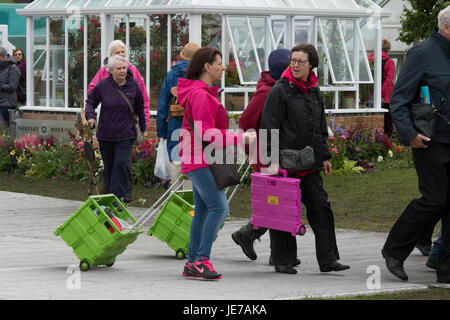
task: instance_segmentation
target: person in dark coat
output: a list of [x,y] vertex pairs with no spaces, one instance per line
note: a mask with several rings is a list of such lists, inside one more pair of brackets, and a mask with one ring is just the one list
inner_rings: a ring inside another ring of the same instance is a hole
[[[261,124],[261,118],[266,98],[272,88],[285,70],[289,65],[290,50],[283,48],[274,51],[270,54],[268,59],[269,67],[269,71],[263,71],[257,84],[257,88],[252,98],[239,119],[239,128],[244,131],[254,129],[258,135]],[[254,229],[250,223],[248,223],[232,234],[232,238],[236,244],[240,246],[247,257],[252,260],[257,260],[257,255],[254,249],[254,241],[262,236],[268,230],[264,228]],[[261,166],[258,149],[257,153],[256,163],[252,163],[253,171],[260,172]],[[259,135],[258,137],[258,145],[259,147]],[[296,265],[301,262],[296,261]]]
[[16,60],[8,55],[7,51],[4,47],[0,47],[0,110],[0,114],[7,126],[9,127],[10,123],[9,114],[9,109],[15,109],[17,105],[17,93],[16,93],[19,82],[20,76],[20,72],[17,66]]
[[144,109],[144,101],[142,93],[137,82],[133,77],[132,73],[128,68],[127,60],[123,57],[119,56],[114,56],[109,58],[108,63],[108,68],[111,74],[106,78],[101,80],[89,94],[86,103],[85,115],[89,125],[93,129],[96,125],[96,119],[95,110],[99,103],[101,103],[101,110],[96,135],[98,139],[104,165],[104,170],[107,171],[110,178],[109,187],[109,191],[122,200],[126,195],[126,186],[128,182],[127,176],[127,165],[131,155],[132,144],[136,137],[136,132],[134,123],[128,103],[119,91],[126,95],[129,102],[133,107],[135,113],[139,119],[139,124],[141,132],[145,132],[146,127]]
[[[330,161],[331,157],[327,142],[328,134],[324,107],[316,75],[311,69],[318,67],[319,59],[315,46],[303,43],[294,47],[291,51],[290,62],[290,67],[284,71],[280,78],[269,93],[266,100],[262,116],[261,129],[267,129],[267,141],[271,141],[271,130],[279,130],[279,146],[267,144],[267,150],[270,158],[274,149],[278,147],[280,151],[284,149],[293,149],[300,150],[310,145],[314,150],[315,162],[309,170],[298,172],[288,171],[288,177],[300,178],[301,199],[306,208],[308,221],[315,235],[316,255],[321,272],[349,270],[350,266],[341,264],[336,241],[333,213],[324,187],[320,169],[327,175],[331,174],[332,168]],[[296,261],[297,249],[296,239],[291,233],[277,230],[269,230],[272,248],[271,253],[276,272],[291,274],[298,273],[293,267]],[[273,175],[278,173],[279,167],[279,161],[273,159],[270,167],[261,169],[261,173]]]
[[[449,196],[450,174],[450,101],[449,93],[450,73],[450,5],[438,14],[438,30],[434,30],[431,36],[409,50],[393,91],[390,103],[391,112],[400,141],[405,145],[411,146],[413,158],[418,178],[419,189],[422,194],[421,198],[412,200],[392,228],[382,249],[382,254],[385,259],[388,270],[397,277],[404,281],[409,280],[403,266],[404,262],[410,254],[424,231],[434,226],[440,218],[442,222],[442,243],[437,264],[437,282],[450,283],[450,200]],[[424,135],[415,128],[411,120],[410,105],[420,101],[419,92],[421,86],[428,86],[431,102],[439,110],[442,117],[438,117],[434,134],[430,137]]]
[[[170,169],[171,171],[171,181],[174,182],[180,174],[181,170],[181,160],[179,154],[179,131],[182,125],[183,117],[174,117],[170,115],[170,104],[174,97],[171,92],[172,88],[177,86],[178,79],[185,77],[186,70],[190,62],[196,51],[200,48],[198,44],[194,43],[187,43],[179,54],[182,60],[175,64],[167,74],[162,86],[158,103],[156,120],[157,130],[157,136],[161,139],[167,139],[167,150],[169,159],[171,163]],[[178,132],[176,137],[172,136],[174,132]],[[187,187],[185,182],[183,189]]]

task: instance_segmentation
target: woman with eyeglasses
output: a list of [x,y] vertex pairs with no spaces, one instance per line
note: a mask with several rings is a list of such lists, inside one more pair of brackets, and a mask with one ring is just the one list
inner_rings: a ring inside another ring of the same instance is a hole
[[[321,272],[340,271],[351,268],[338,262],[340,258],[337,248],[333,215],[320,171],[323,170],[327,177],[333,169],[330,162],[331,156],[327,143],[328,135],[324,107],[316,75],[312,70],[318,66],[319,58],[314,45],[303,43],[292,48],[290,58],[290,64],[270,92],[266,100],[262,116],[261,129],[266,129],[268,133],[267,141],[271,141],[271,130],[279,130],[279,145],[268,145],[269,156],[275,148],[301,150],[307,146],[311,146],[314,150],[314,164],[306,171],[288,171],[288,176],[300,179],[301,199],[306,208],[307,218],[315,237],[316,256]],[[288,232],[274,230],[270,230],[272,257],[276,272],[291,274],[298,273],[294,267],[297,255],[297,249],[296,238]],[[275,161],[267,168],[263,168],[260,172],[273,175],[277,174],[280,167],[279,162]]]

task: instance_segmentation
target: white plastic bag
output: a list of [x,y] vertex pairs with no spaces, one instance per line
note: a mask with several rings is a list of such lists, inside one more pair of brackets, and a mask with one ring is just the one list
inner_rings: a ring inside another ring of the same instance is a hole
[[170,180],[171,178],[170,167],[170,161],[168,155],[166,144],[167,144],[167,140],[162,138],[161,138],[158,145],[157,149],[157,153],[155,165],[154,170],[154,175],[159,178],[163,180]]

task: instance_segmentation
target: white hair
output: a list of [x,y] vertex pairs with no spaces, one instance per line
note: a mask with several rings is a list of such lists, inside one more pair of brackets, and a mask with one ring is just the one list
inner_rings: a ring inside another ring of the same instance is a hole
[[447,23],[450,28],[450,6],[447,6],[447,7],[439,12],[438,17],[438,22],[439,32],[442,33],[443,33],[444,29],[444,24]]
[[119,46],[124,47],[122,48],[126,49],[126,45],[120,40],[113,40],[109,45],[108,50],[109,56],[112,56],[116,47]]
[[117,61],[121,61],[126,63],[128,68],[128,66],[127,59],[121,56],[117,55],[113,56],[108,58],[107,68],[109,72],[112,72],[114,68]]

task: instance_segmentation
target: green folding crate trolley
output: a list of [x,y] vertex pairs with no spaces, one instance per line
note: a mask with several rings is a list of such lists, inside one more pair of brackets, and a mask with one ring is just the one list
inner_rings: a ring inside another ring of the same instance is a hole
[[[187,256],[190,237],[190,227],[194,212],[194,203],[192,190],[175,190],[170,192],[167,198],[162,205],[158,215],[147,233],[150,236],[154,236],[163,242],[167,243],[170,248],[175,251],[175,255],[177,259],[183,259]],[[228,197],[228,204],[231,201],[240,184],[233,186],[232,194]],[[243,174],[240,179],[241,183],[248,173],[251,166],[248,164]],[[238,170],[241,172],[245,166],[245,162],[243,162]],[[227,197],[231,188],[229,187],[224,190]],[[179,179],[184,178],[182,174]]]
[[138,230],[133,230],[128,226],[136,222],[135,218],[130,214],[125,206],[121,203],[117,197],[112,194],[102,195],[90,196],[53,234],[60,236],[80,260],[80,270],[87,271],[93,266],[104,265],[109,267],[113,265],[118,255],[125,251],[128,245],[134,242],[139,234],[144,231]]

